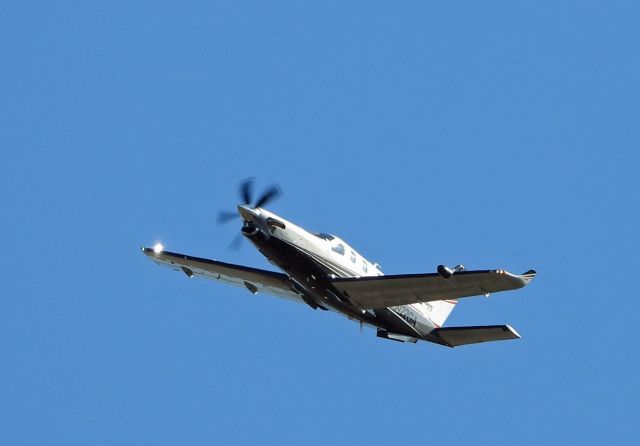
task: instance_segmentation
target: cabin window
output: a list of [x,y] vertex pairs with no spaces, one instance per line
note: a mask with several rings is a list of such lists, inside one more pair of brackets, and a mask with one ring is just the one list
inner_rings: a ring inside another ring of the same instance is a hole
[[354,251],[351,251],[350,254],[350,258],[352,263],[355,263],[356,261],[356,255]]
[[335,252],[339,254],[344,255],[345,253],[345,249],[343,244],[341,243],[338,244],[333,246],[331,249]]

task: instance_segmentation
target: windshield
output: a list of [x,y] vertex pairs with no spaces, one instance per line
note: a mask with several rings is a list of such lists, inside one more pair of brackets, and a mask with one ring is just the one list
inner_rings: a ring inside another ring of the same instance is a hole
[[314,235],[322,239],[329,241],[333,240],[335,237],[332,235],[324,233],[316,233]]

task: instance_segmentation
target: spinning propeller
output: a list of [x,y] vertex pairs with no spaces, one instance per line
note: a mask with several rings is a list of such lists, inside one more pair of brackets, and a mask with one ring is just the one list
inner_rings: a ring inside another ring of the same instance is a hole
[[[242,202],[242,206],[247,207],[255,211],[276,199],[282,194],[281,190],[277,184],[275,184],[266,189],[260,197],[255,202],[252,207],[251,205],[255,179],[253,178],[248,178],[241,182],[239,188],[239,192]],[[226,223],[240,217],[239,212],[224,211],[222,210],[218,212],[217,221],[218,224]],[[235,249],[238,247],[242,240],[242,233],[239,233],[231,243],[230,248]]]

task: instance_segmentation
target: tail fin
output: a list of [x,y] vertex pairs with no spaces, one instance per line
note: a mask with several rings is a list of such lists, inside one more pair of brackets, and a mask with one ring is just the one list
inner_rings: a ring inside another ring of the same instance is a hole
[[423,303],[429,314],[430,319],[439,327],[443,327],[444,323],[449,316],[453,310],[458,301],[455,300],[443,300],[439,301],[434,301]]

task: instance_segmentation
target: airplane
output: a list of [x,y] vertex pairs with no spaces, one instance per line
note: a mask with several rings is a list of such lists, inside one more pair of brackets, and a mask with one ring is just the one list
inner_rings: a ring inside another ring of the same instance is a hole
[[444,323],[460,299],[522,288],[534,279],[536,271],[530,270],[518,276],[502,269],[482,270],[466,270],[462,264],[452,267],[438,265],[435,272],[415,274],[384,275],[380,265],[369,261],[339,237],[330,234],[310,232],[264,208],[267,203],[280,196],[280,189],[275,185],[267,190],[251,205],[254,179],[247,179],[240,184],[241,204],[237,205],[237,213],[220,211],[217,222],[222,223],[240,217],[242,221],[241,234],[236,241],[249,240],[270,263],[281,269],[284,273],[238,265],[166,251],[160,241],[153,247],[142,247],[142,252],[157,264],[182,272],[189,278],[198,277],[246,288],[252,295],[262,292],[305,304],[315,310],[331,310],[369,327],[374,328],[378,337],[401,342],[427,341],[449,347],[493,341],[519,339],[520,335],[510,325],[443,327]]

